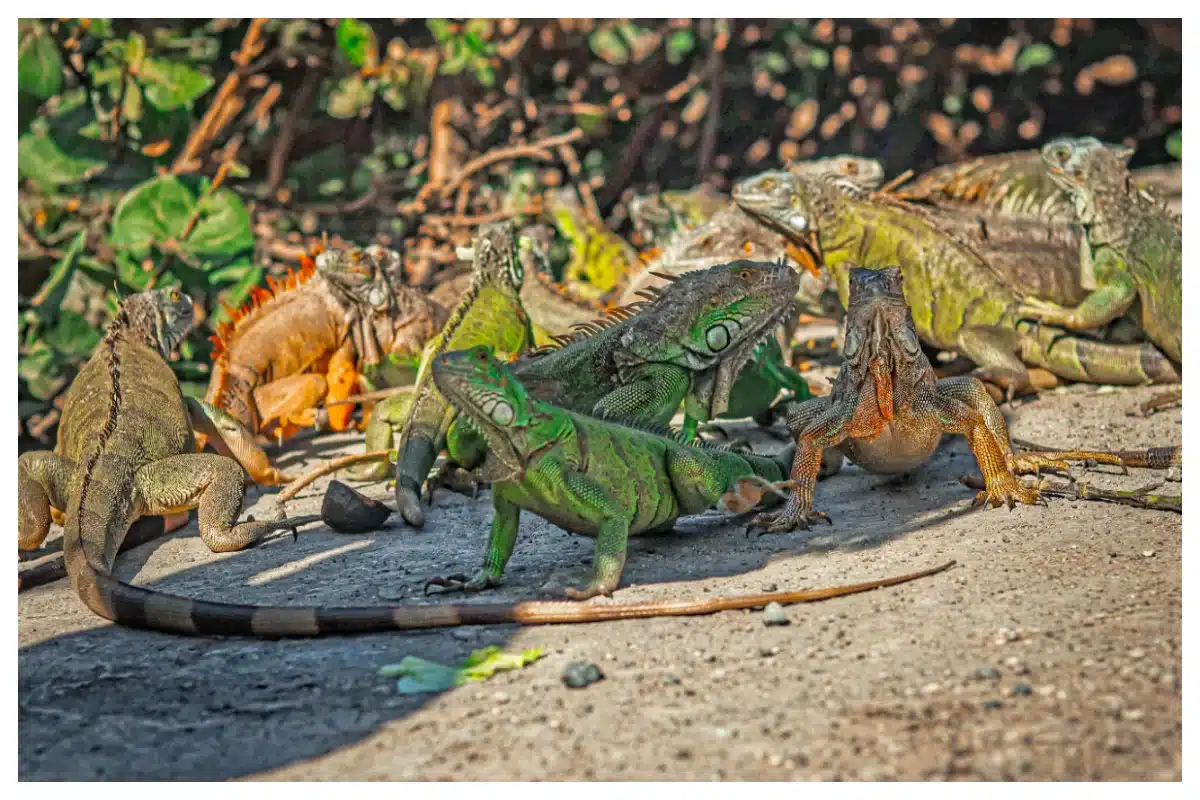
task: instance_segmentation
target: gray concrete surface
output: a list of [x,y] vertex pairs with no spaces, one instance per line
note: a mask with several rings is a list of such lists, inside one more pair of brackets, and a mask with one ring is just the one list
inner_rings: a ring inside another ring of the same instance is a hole
[[[1093,502],[1050,501],[1049,506],[973,511],[958,475],[978,472],[964,441],[951,438],[925,467],[905,480],[874,477],[852,467],[818,485],[817,503],[836,523],[813,531],[745,539],[739,525],[692,517],[674,534],[633,540],[619,601],[839,585],[910,571],[956,558],[960,566],[934,577],[881,591],[786,609],[791,625],[766,628],[759,613],[518,629],[513,626],[291,641],[185,638],[116,628],[89,614],[63,580],[19,595],[19,776],[25,780],[92,779],[1128,779],[1181,779],[1181,516]],[[340,536],[319,525],[245,552],[216,556],[203,547],[193,522],[179,533],[125,553],[117,570],[123,579],[193,596],[239,602],[343,605],[425,601],[419,589],[426,576],[475,569],[485,542],[491,502],[442,494],[421,532],[393,526],[368,536]],[[1180,409],[1143,419],[1124,415],[1155,390],[1077,387],[1020,405],[1009,414],[1013,435],[1058,446],[1139,447],[1180,442]],[[451,664],[486,644],[545,648],[548,656],[526,669],[434,696],[399,696],[376,669],[411,654]],[[486,599],[538,598],[540,588],[585,582],[593,543],[526,515],[506,586]],[[288,447],[281,462],[290,467],[355,448],[352,437],[339,435]],[[575,659],[598,663],[607,678],[581,691],[564,688],[561,671]],[[1136,469],[1128,476],[1089,473],[1097,484],[1133,489],[1162,474]],[[290,506],[296,514],[318,509],[324,480]],[[368,493],[390,502],[388,490],[378,485]]]

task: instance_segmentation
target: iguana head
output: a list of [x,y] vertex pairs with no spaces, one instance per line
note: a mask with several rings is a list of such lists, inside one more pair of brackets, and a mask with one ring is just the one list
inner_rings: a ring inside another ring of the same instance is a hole
[[801,255],[811,261],[810,269],[822,262],[819,235],[819,225],[815,197],[816,183],[787,171],[773,170],[746,179],[734,185],[732,196],[738,206],[768,226],[783,234],[804,251]]
[[401,256],[397,251],[377,245],[372,245],[365,248],[350,248],[324,251],[317,256],[315,263],[317,274],[322,278],[347,301],[357,304],[365,304],[377,311],[384,312],[390,308],[394,292],[393,286],[403,284],[403,270]]
[[1090,226],[1109,218],[1110,214],[1120,213],[1121,201],[1128,192],[1136,190],[1127,163],[1135,150],[1125,146],[1106,144],[1093,137],[1056,139],[1044,145],[1041,151],[1042,160],[1052,181],[1063,189],[1070,198],[1081,225]]
[[909,385],[924,376],[930,365],[922,352],[911,311],[904,299],[902,273],[899,267],[872,269],[854,267],[849,272],[849,297],[843,355],[846,360],[844,370],[849,371],[857,385],[869,379],[874,383],[875,395],[880,415],[885,420],[894,419],[894,399],[897,385]]
[[831,157],[793,163],[786,168],[789,173],[798,177],[835,182],[842,186],[859,191],[871,191],[877,189],[883,182],[885,173],[883,165],[878,160],[848,155],[839,155]]
[[109,330],[121,329],[125,337],[138,340],[157,350],[164,358],[168,358],[196,323],[195,310],[191,297],[177,289],[154,289],[129,296],[122,303],[119,311]]
[[520,453],[526,451],[524,444],[535,420],[531,411],[529,396],[507,367],[497,360],[490,346],[480,345],[469,349],[453,351],[437,356],[431,364],[431,374],[437,388],[487,440],[489,455],[493,455],[512,472],[519,473],[523,466]]
[[518,238],[513,224],[508,221],[481,226],[473,247],[473,269],[477,286],[487,285],[506,288],[515,294],[520,292],[524,279],[524,267],[518,248]]
[[684,191],[666,191],[645,195],[637,195],[629,202],[629,214],[635,230],[644,238],[641,246],[660,244],[673,233],[705,223],[715,214],[730,203],[728,197],[715,191],[708,184]]
[[692,395],[711,419],[726,410],[729,388],[757,345],[773,331],[789,310],[799,285],[799,276],[789,265],[747,261],[737,261],[705,269],[688,272],[672,279],[652,305],[631,319],[621,334],[620,345],[613,357],[619,369],[625,370],[651,363],[674,363],[699,374],[693,384]]

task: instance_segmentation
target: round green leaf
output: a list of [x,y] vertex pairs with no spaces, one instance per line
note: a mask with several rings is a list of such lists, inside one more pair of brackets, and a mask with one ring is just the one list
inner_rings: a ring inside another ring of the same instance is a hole
[[162,242],[180,236],[195,208],[195,200],[189,191],[175,175],[167,175],[155,178],[136,187],[122,198],[115,211],[110,236],[110,243],[115,247],[128,249],[140,257],[148,254],[150,246],[155,241]]
[[62,86],[62,59],[58,47],[42,24],[38,21],[26,20],[19,27],[18,72],[18,89],[43,99],[51,97],[58,93]]
[[147,58],[144,62],[140,75],[145,86],[145,98],[156,108],[163,111],[190,106],[198,98],[210,89],[215,82],[212,77],[185,64],[161,59]]
[[82,152],[70,153],[63,150],[55,140],[45,133],[29,132],[18,139],[18,166],[20,174],[26,178],[48,186],[59,186],[83,182],[103,171],[107,164],[102,160],[93,158]]
[[249,213],[241,199],[233,192],[227,189],[221,189],[200,201],[200,219],[183,245],[186,250],[197,255],[230,256],[252,248],[254,240]]

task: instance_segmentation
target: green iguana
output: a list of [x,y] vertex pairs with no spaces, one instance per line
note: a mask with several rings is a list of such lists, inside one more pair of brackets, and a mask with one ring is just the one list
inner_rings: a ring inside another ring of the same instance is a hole
[[[433,384],[429,373],[431,361],[443,352],[487,343],[506,353],[515,354],[534,346],[530,325],[519,298],[525,273],[512,223],[500,223],[482,227],[474,244],[472,284],[441,331],[427,342],[416,381],[410,392],[385,399],[374,408],[365,433],[366,451],[391,450],[395,431],[400,433],[397,449],[395,498],[399,512],[407,523],[420,528],[425,520],[420,501],[420,489],[445,442],[448,431],[455,418],[455,412]],[[351,468],[350,477],[361,480],[383,480],[391,469],[386,462]]]
[[65,513],[63,551],[67,571],[78,594],[93,611],[112,620],[124,615],[134,620],[148,611],[124,593],[110,571],[132,522],[143,516],[167,516],[198,507],[201,538],[214,553],[241,550],[269,533],[320,520],[318,516],[288,520],[236,522],[244,496],[246,474],[236,461],[221,455],[197,452],[193,422],[205,414],[201,404],[187,402],[166,359],[195,323],[192,299],[176,290],[158,289],[126,297],[102,340],[67,391],[55,451],[25,452],[18,460],[18,547],[36,550],[48,535],[53,510]]
[[37,548],[49,533],[51,509],[65,509],[64,555],[68,573],[81,599],[94,613],[123,625],[183,634],[214,634],[283,637],[499,623],[542,624],[704,614],[725,610],[819,600],[893,585],[944,570],[953,563],[911,574],[855,585],[796,592],[694,600],[603,605],[549,602],[349,608],[273,607],[226,604],[191,599],[123,583],[112,576],[112,566],[130,525],[138,516],[198,507],[201,536],[210,549],[220,552],[243,549],[269,533],[318,520],[319,516],[235,524],[242,503],[245,473],[234,461],[218,455],[197,453],[188,408],[165,358],[194,322],[191,300],[175,290],[157,290],[128,297],[96,350],[67,393],[56,452],[27,452],[18,461],[18,546]]
[[1021,321],[1021,293],[964,242],[940,229],[932,217],[904,203],[859,196],[828,183],[810,181],[779,171],[760,174],[735,185],[734,198],[741,207],[789,235],[829,269],[837,283],[843,306],[848,303],[850,266],[899,265],[905,275],[904,289],[920,338],[931,346],[958,351],[977,363],[982,378],[1005,388],[1010,399],[1017,391],[1033,389],[1027,365],[1040,367],[1066,380],[1122,384],[1179,382],[1179,374],[1169,360],[1149,343],[1138,345],[1109,344]]
[[579,296],[589,299],[608,297],[623,284],[629,272],[639,261],[638,251],[619,236],[606,228],[601,220],[592,218],[581,203],[573,186],[559,189],[547,190],[544,195],[545,210],[559,232],[571,245],[571,258],[564,268],[563,275],[564,281]]
[[[436,384],[487,443],[486,458],[479,468],[481,477],[492,484],[494,517],[482,569],[463,588],[477,590],[499,585],[518,536],[520,510],[531,511],[570,531],[596,537],[593,578],[585,590],[567,589],[568,597],[580,600],[612,593],[620,583],[629,536],[670,528],[678,517],[699,513],[716,505],[727,492],[737,494],[740,481],[781,483],[787,462],[700,445],[686,445],[668,429],[638,428],[567,411],[530,396],[513,371],[497,362],[488,346],[439,355],[432,368]],[[438,578],[433,582],[445,585],[451,582]]]
[[797,446],[789,480],[794,492],[783,510],[756,515],[750,526],[776,532],[808,527],[815,518],[830,521],[827,514],[813,510],[813,492],[825,449],[834,449],[869,472],[885,474],[908,472],[931,457],[945,433],[965,436],[984,476],[985,486],[974,502],[1013,507],[1016,501],[1031,505],[1039,500],[1037,489],[1020,486],[1014,474],[1049,468],[1066,469],[1065,459],[1093,459],[1101,463],[1120,464],[1120,459],[1108,453],[1086,452],[1013,453],[1004,418],[978,379],[966,376],[937,380],[928,358],[923,353],[912,314],[906,303],[901,270],[898,266],[873,269],[850,268],[847,322],[843,353],[846,359],[829,395],[791,406],[786,422]]
[[1064,189],[1086,234],[1085,249],[1093,265],[1097,289],[1072,308],[1030,296],[1019,309],[1019,314],[1071,330],[1086,330],[1105,324],[1122,315],[1138,300],[1141,326],[1150,338],[1178,367],[1182,365],[1182,220],[1136,184],[1126,165],[1133,149],[1106,145],[1091,137],[1076,139],[1058,139],[1043,146],[1042,156],[1051,179]]

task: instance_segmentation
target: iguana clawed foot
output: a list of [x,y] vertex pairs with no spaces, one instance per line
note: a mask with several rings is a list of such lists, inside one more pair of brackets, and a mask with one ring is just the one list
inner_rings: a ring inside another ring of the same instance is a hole
[[474,578],[468,579],[465,574],[459,573],[444,577],[437,576],[427,579],[424,585],[423,590],[426,595],[431,586],[441,587],[446,592],[460,591],[467,592],[475,592],[498,586],[503,583],[503,577],[490,576],[486,571],[480,570]]
[[973,507],[987,503],[991,508],[1006,505],[1011,512],[1018,501],[1024,504],[1031,505],[1039,504],[1048,505],[1036,487],[1023,487],[1012,474],[1003,473],[997,477],[987,481],[984,489],[978,492],[972,502]]
[[427,505],[433,506],[433,497],[436,491],[444,488],[468,496],[473,500],[477,499],[480,490],[489,484],[478,479],[472,472],[450,462],[446,460],[427,480],[422,489],[422,499]]
[[798,529],[809,530],[813,521],[823,520],[832,525],[832,519],[824,512],[814,510],[810,508],[805,508],[793,496],[782,510],[772,513],[760,513],[753,518],[747,528],[747,536],[749,531],[756,528],[760,530],[762,534],[788,532]]
[[1127,412],[1127,416],[1139,416],[1146,417],[1150,416],[1158,411],[1171,406],[1182,401],[1182,388],[1165,391],[1155,396],[1142,403],[1136,411]]

